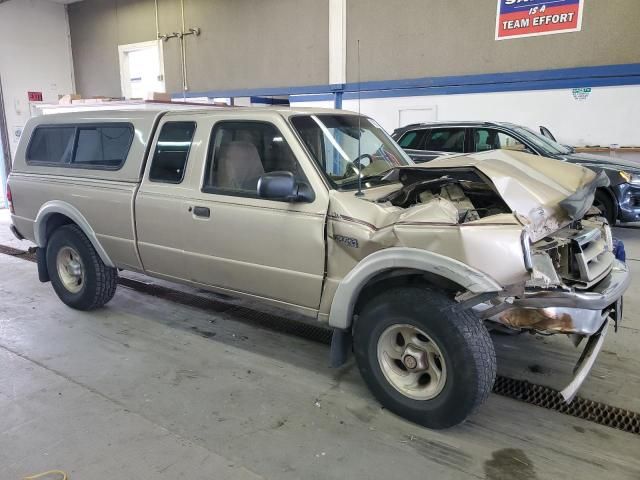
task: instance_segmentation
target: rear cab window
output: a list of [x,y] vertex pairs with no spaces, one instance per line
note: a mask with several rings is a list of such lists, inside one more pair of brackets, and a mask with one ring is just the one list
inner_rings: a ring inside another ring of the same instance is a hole
[[134,127],[129,123],[118,123],[59,125],[43,125],[36,127],[31,137],[27,150],[27,164],[64,167],[115,170],[120,169],[126,161],[134,137]]
[[425,150],[458,153],[464,153],[465,137],[466,128],[438,128],[431,130],[429,137],[426,143]]
[[149,174],[149,181],[156,182],[178,184],[183,181],[188,158],[196,128],[196,123],[188,121],[169,121],[162,126],[155,149]]

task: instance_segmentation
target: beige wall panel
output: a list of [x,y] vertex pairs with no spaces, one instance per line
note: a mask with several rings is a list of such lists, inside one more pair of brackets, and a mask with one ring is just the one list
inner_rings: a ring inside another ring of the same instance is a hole
[[585,0],[582,32],[495,41],[496,0],[361,0],[347,0],[347,82],[357,82],[356,56],[356,42],[360,39],[362,81],[373,80],[390,80],[437,76],[462,75],[632,63],[640,63],[640,30],[637,25],[640,18],[640,0]]
[[[328,80],[328,0],[185,0],[186,27],[201,27],[202,33],[200,37],[187,36],[187,64],[190,91],[327,84]],[[84,95],[120,95],[120,84],[117,45],[146,41],[155,39],[154,1],[150,0],[87,0],[69,5],[69,16],[78,90]],[[174,93],[181,91],[181,72],[179,40],[172,39],[164,44],[166,85],[169,92]],[[159,0],[159,20],[161,33],[177,32],[181,29],[180,0]]]

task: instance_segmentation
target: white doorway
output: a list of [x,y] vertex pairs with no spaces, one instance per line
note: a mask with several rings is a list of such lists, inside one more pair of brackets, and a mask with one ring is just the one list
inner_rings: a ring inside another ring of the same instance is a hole
[[437,106],[432,106],[410,109],[403,109],[399,110],[399,128],[414,123],[432,122],[437,120]]
[[118,46],[119,56],[122,94],[125,99],[140,98],[145,99],[150,92],[165,92],[163,52],[162,40],[122,45]]

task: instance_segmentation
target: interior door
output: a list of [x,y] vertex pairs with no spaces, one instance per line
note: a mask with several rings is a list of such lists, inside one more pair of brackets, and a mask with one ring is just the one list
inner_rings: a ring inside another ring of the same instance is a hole
[[303,167],[289,145],[295,141],[284,124],[279,126],[268,121],[224,121],[212,125],[207,156],[204,165],[202,183],[196,188],[191,189],[192,196],[188,201],[186,230],[190,233],[183,238],[191,281],[317,310],[319,305],[325,266],[325,226],[328,198],[326,191],[319,192],[311,203],[294,203],[262,199],[257,197],[257,183],[260,176],[271,171],[291,171],[298,182],[304,182],[314,190]]
[[420,108],[399,109],[398,114],[398,122],[400,127],[416,123],[432,122],[437,120],[437,105]]
[[119,46],[119,56],[122,94],[126,99],[137,98],[146,99],[150,92],[165,92],[164,71],[162,45],[162,41],[152,41]]

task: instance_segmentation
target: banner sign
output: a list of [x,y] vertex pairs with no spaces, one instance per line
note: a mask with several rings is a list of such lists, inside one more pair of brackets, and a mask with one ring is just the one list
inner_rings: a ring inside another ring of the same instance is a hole
[[516,38],[580,31],[581,27],[584,0],[498,0],[496,31],[496,40]]

